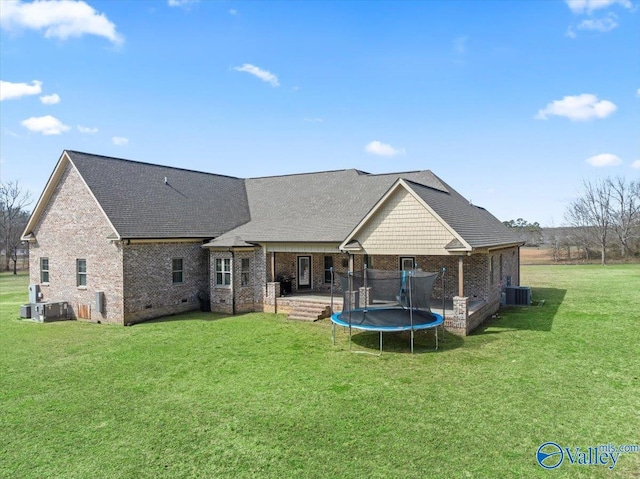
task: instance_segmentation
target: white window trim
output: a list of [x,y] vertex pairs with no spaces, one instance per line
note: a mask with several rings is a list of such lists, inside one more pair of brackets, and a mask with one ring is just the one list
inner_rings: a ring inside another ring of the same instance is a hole
[[[48,285],[50,282],[50,267],[49,258],[47,257],[40,257],[40,283],[43,284]],[[45,271],[43,268],[43,260],[47,259],[47,268]],[[43,273],[46,271],[48,279],[47,281],[43,281]]]
[[[214,284],[216,288],[226,288],[230,289],[233,283],[232,266],[232,262],[231,258],[216,258],[214,264]],[[229,284],[224,284],[224,279],[226,274],[230,275],[229,276]],[[218,274],[222,274],[223,283],[218,283]],[[222,266],[222,270],[218,270],[218,261],[220,261]],[[227,261],[229,266],[228,270],[224,267]]]
[[[184,284],[184,258],[180,257],[175,257],[177,258],[172,258],[171,262],[172,276],[172,284],[177,285]],[[181,262],[181,269],[174,269],[174,261],[176,260],[180,260]],[[174,279],[174,274],[178,272],[182,273],[181,274],[181,281],[177,282]]]
[[[78,289],[86,289],[88,283],[87,262],[86,258],[76,258],[76,284]],[[85,268],[85,272],[80,272],[80,261],[84,261]],[[84,284],[80,284],[80,278],[82,274],[84,277]]]

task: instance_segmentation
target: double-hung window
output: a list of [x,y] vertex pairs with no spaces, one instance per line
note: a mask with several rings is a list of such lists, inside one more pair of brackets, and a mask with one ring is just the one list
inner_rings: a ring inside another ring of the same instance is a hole
[[183,258],[172,258],[172,280],[173,284],[179,284],[183,283],[184,278],[183,269]]
[[245,287],[250,285],[250,259],[248,258],[242,258],[241,261],[241,286]]
[[327,284],[331,284],[332,280],[332,271],[331,271],[333,267],[333,257],[331,256],[324,256],[324,283]]
[[86,259],[76,259],[76,265],[77,287],[87,287],[87,264]]
[[215,282],[216,286],[231,286],[231,260],[228,258],[217,258],[215,261]]
[[49,283],[49,259],[45,257],[41,257],[40,260],[40,282],[43,283]]

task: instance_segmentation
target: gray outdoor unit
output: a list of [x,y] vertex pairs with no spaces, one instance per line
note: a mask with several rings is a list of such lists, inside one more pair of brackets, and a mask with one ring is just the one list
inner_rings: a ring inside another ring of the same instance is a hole
[[510,286],[505,289],[506,295],[506,305],[529,306],[531,303],[531,287],[514,286]]
[[35,303],[35,311],[32,310],[32,318],[40,322],[45,322],[68,319],[69,315],[68,302],[48,302],[44,303]]
[[32,303],[36,303],[40,301],[42,295],[41,294],[40,285],[38,284],[30,284],[29,287],[29,302]]
[[20,317],[24,319],[29,319],[33,316],[31,315],[32,311],[32,304],[23,304],[25,305],[21,305],[20,312]]

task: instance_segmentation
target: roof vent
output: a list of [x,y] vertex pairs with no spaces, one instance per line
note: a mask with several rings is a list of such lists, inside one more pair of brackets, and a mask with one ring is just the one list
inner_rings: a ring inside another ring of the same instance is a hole
[[168,183],[168,179],[165,175],[164,180],[164,184],[167,185]]

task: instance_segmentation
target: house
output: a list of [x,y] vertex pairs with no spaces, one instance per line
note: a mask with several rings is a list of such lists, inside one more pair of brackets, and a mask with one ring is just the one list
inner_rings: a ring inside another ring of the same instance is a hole
[[30,283],[40,284],[43,300],[68,301],[76,319],[125,324],[199,308],[201,299],[207,297],[212,311],[234,314],[253,311],[282,312],[291,307],[281,302],[282,282],[294,292],[327,293],[331,287],[331,271],[342,272],[369,267],[392,270],[417,266],[428,271],[446,271],[446,282],[437,283],[432,297],[454,302],[444,324],[452,331],[466,335],[499,307],[505,284],[519,285],[519,248],[523,243],[486,210],[473,205],[429,170],[388,174],[370,174],[356,169],[244,179],[64,150],[28,222],[22,239],[30,242]]

